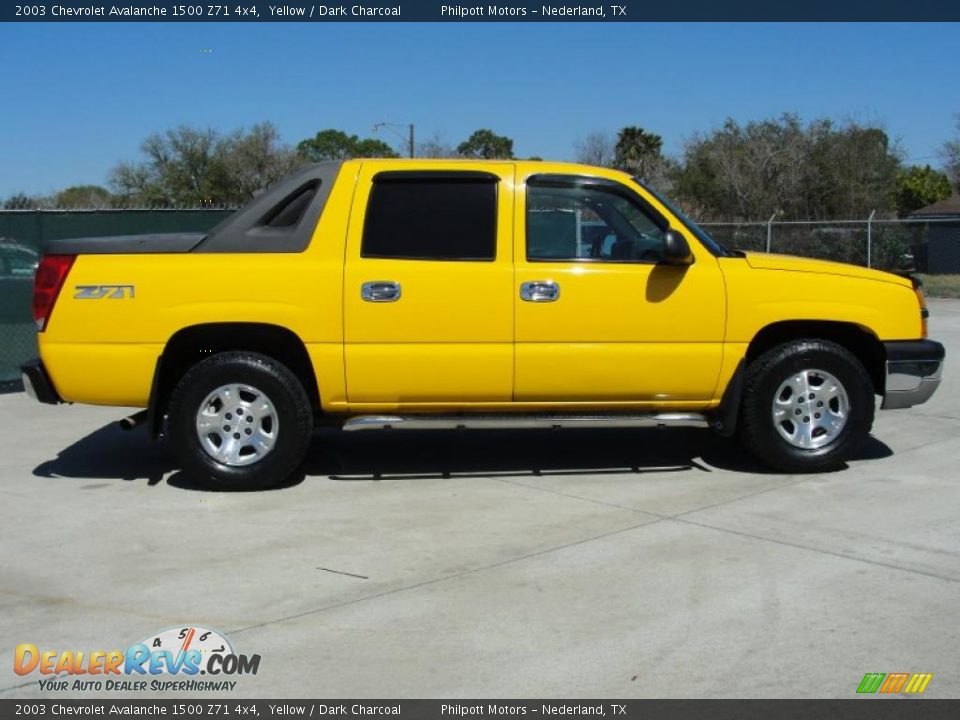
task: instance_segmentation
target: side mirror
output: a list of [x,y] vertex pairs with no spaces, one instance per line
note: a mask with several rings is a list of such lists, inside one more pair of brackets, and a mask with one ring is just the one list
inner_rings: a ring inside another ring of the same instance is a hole
[[679,266],[691,265],[694,259],[688,243],[684,236],[679,232],[673,229],[668,229],[665,234],[664,239],[663,263],[668,265]]

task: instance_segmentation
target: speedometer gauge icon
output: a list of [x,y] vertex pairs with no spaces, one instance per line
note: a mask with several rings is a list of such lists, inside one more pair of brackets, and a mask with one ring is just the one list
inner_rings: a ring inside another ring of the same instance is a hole
[[168,628],[146,638],[141,642],[148,647],[151,652],[166,651],[170,652],[173,657],[182,657],[189,651],[200,651],[200,658],[199,667],[204,668],[208,666],[209,659],[213,655],[233,655],[233,649],[230,643],[220,632],[201,626],[183,626]]

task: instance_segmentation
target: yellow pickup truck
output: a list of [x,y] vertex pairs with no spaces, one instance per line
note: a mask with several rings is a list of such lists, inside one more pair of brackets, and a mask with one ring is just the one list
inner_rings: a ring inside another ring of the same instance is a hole
[[791,473],[834,468],[868,435],[878,394],[885,409],[924,403],[940,383],[944,346],[927,339],[927,312],[920,288],[911,279],[851,265],[725,249],[651,188],[620,171],[544,161],[362,160],[312,165],[267,191],[206,234],[150,235],[52,241],[37,271],[33,303],[41,357],[22,368],[26,389],[43,403],[73,402],[146,408],[123,421],[130,427],[145,422],[155,436],[168,438],[187,472],[212,488],[258,489],[281,483],[299,468],[316,426],[334,422],[347,431],[376,429],[697,426],[740,435],[749,449],[771,466]]

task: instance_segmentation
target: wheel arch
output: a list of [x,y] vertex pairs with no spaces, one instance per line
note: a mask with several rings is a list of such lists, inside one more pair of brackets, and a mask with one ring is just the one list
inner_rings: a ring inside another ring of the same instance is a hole
[[875,333],[869,328],[852,322],[815,320],[787,320],[769,324],[758,331],[749,344],[745,355],[746,365],[768,350],[783,343],[804,338],[828,340],[834,342],[850,351],[862,364],[871,378],[875,392],[882,395],[885,390],[885,373],[886,353],[882,344]]
[[747,367],[757,358],[770,349],[784,343],[805,338],[829,340],[849,350],[863,365],[871,379],[875,393],[884,394],[886,375],[886,353],[882,343],[870,328],[852,322],[815,320],[786,320],[772,323],[761,328],[752,338],[725,391],[715,415],[716,419],[715,425],[722,435],[729,436],[735,433]]
[[174,387],[186,371],[198,362],[217,353],[232,351],[245,351],[256,352],[271,357],[287,366],[301,380],[315,414],[322,411],[315,371],[305,344],[297,334],[285,327],[266,323],[238,322],[197,324],[180,329],[170,337],[156,363],[148,407],[148,422],[151,434],[156,438],[163,433],[163,422]]

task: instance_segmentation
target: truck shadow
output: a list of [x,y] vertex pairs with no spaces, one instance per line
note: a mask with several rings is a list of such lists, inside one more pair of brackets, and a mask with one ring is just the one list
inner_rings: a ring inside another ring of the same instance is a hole
[[131,480],[147,480],[156,485],[166,474],[177,469],[178,463],[165,444],[152,441],[144,427],[128,432],[122,430],[117,422],[111,422],[77,441],[60,451],[55,459],[47,460],[32,470],[35,477],[64,477],[82,479]]
[[[338,482],[390,481],[453,477],[522,476],[555,476],[577,474],[672,473],[726,471],[763,474],[772,472],[748,455],[736,441],[724,439],[708,431],[684,429],[659,430],[653,429],[613,430],[564,429],[558,430],[489,431],[373,431],[347,434],[337,430],[320,430],[299,474],[277,489],[292,487],[311,477],[325,477]],[[167,478],[168,485],[189,491],[202,489],[181,471],[167,445],[150,440],[144,427],[125,433],[113,422],[80,439],[34,469],[34,476],[105,480],[147,480],[153,486]],[[879,459],[893,454],[888,446],[871,436],[856,456],[857,460]]]

